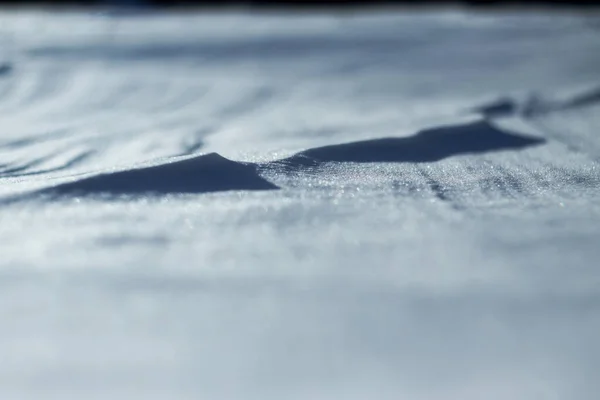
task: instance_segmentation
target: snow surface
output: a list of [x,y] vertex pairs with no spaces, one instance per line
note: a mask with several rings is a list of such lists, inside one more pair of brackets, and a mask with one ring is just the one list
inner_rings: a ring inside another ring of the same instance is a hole
[[40,399],[596,399],[600,389],[600,161],[600,36],[591,13],[471,13],[457,9],[402,12],[271,14],[235,12],[217,14],[2,11],[0,19],[0,399]]

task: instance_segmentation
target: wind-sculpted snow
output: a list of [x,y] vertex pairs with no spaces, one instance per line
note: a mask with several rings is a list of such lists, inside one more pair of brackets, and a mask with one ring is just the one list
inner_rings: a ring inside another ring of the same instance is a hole
[[491,125],[487,122],[483,121],[463,125],[439,127],[421,131],[412,136],[401,138],[383,138],[321,147],[307,150],[280,162],[292,168],[301,166],[305,164],[312,165],[325,162],[356,162],[360,163],[389,162],[420,163],[441,161],[446,158],[463,154],[476,154],[502,150],[516,150],[544,143],[545,139],[524,136],[510,132],[505,132]]
[[366,399],[463,400],[597,399],[600,352],[596,337],[600,327],[600,95],[600,40],[588,22],[595,13],[471,13],[463,10],[324,14],[199,13],[116,7],[109,12],[0,11],[0,399],[6,399]]
[[[482,121],[469,124],[435,128],[419,132],[413,136],[404,138],[387,138],[335,145],[305,150],[291,157],[264,164],[240,163],[229,160],[215,153],[188,158],[142,168],[136,168],[96,175],[56,186],[44,191],[54,194],[67,194],[78,195],[95,193],[116,194],[143,194],[200,193],[235,190],[265,190],[279,188],[258,175],[258,170],[269,170],[281,166],[287,170],[301,170],[304,166],[315,167],[321,163],[334,162],[342,163],[347,162],[365,163],[388,162],[419,163],[440,161],[445,158],[462,154],[475,154],[503,150],[515,150],[544,143],[543,139],[523,136],[510,132],[505,132],[491,125],[487,122]],[[12,168],[4,173],[16,173],[17,169]],[[27,169],[26,165],[18,169]]]
[[574,109],[591,106],[595,104],[600,103],[600,88],[594,88],[594,89],[578,95],[569,100],[563,105],[559,109]]
[[600,88],[592,88],[584,92],[573,95],[565,99],[551,101],[543,99],[533,95],[520,102],[518,100],[509,98],[502,98],[490,103],[471,108],[469,111],[479,114],[487,118],[495,118],[511,116],[517,116],[527,118],[563,111],[575,110],[592,106],[600,102]]
[[267,190],[278,188],[262,178],[257,174],[255,165],[237,163],[226,159],[215,153],[209,154],[149,167],[132,169],[98,175],[57,186],[50,189],[51,194],[62,194],[69,193],[77,195],[96,193],[119,194],[132,194],[202,193],[235,190]]

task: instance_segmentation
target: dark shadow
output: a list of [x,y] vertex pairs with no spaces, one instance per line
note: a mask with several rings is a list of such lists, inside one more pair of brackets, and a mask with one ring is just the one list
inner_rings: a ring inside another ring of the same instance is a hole
[[600,87],[593,89],[586,92],[573,97],[568,101],[563,104],[562,109],[569,109],[589,106],[594,104],[600,102]]
[[261,190],[278,189],[278,187],[259,176],[256,170],[256,165],[234,162],[214,153],[197,157],[149,167],[103,174],[60,185],[43,192],[51,194],[78,194],[82,195],[96,193],[117,194],[128,194],[151,193],[159,194],[178,193],[200,193],[235,190]]
[[531,96],[525,105],[522,114],[526,117],[534,117],[538,115],[543,115],[550,112],[576,110],[576,109],[588,107],[600,102],[600,88],[595,88],[571,97],[565,100],[552,102],[544,101],[536,96]]
[[512,132],[498,129],[486,121],[480,121],[474,123],[423,130],[412,136],[403,138],[383,138],[315,148],[304,151],[285,159],[275,161],[270,164],[280,164],[288,168],[301,168],[307,166],[315,166],[324,162],[353,162],[360,163],[383,162],[404,162],[417,163],[438,161],[453,156],[464,154],[475,154],[503,150],[515,150],[544,143],[544,139],[523,136]]
[[204,146],[204,142],[199,139],[195,141],[184,146],[184,148],[182,152],[181,151],[181,155],[190,155],[195,153],[202,149]]
[[470,108],[465,111],[472,113],[478,114],[485,118],[489,119],[512,116],[522,116],[527,118],[545,114],[550,112],[571,110],[590,106],[600,102],[600,86],[561,101],[549,101],[535,94],[530,94],[528,98],[520,104],[516,100],[506,97],[500,98],[494,101]]
[[13,69],[12,65],[8,63],[0,63],[0,77],[7,75],[11,73]]
[[500,99],[468,109],[468,112],[482,115],[485,118],[495,118],[514,115],[519,112],[519,108],[515,101],[509,98],[499,98]]
[[85,161],[90,157],[95,154],[95,151],[90,150],[81,153],[59,166],[45,169],[33,169],[47,161],[52,159],[52,155],[39,158],[21,165],[16,165],[0,164],[0,178],[7,177],[20,177],[38,175],[66,170]]

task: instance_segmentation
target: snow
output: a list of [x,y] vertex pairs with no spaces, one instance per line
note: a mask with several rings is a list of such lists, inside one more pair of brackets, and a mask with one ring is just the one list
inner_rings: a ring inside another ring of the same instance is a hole
[[575,13],[474,13],[458,9],[344,14],[178,13],[113,14],[84,12],[6,11],[0,12],[0,397],[4,399],[449,399],[595,399],[600,387],[595,375],[600,366],[600,269],[600,104],[598,95],[600,40],[585,18]]

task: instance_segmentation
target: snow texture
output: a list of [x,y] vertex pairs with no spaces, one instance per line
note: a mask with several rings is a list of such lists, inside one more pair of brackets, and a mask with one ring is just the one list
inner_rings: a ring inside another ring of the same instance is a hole
[[475,13],[453,10],[302,14],[206,13],[4,11],[0,12],[0,361],[0,399],[462,399],[466,400],[597,399],[600,355],[600,37],[586,16],[565,12]]

